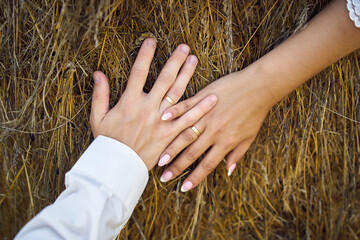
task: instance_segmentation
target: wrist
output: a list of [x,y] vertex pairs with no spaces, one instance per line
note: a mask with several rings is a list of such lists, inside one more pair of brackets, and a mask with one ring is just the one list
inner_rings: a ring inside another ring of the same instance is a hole
[[[257,77],[257,80],[262,88],[263,92],[266,96],[267,104],[271,105],[271,107],[276,104],[293,91],[298,87],[304,83],[315,74],[313,73],[309,73],[307,68],[300,62],[296,62],[292,63],[291,59],[288,55],[286,45],[280,46],[259,59],[248,67]],[[297,64],[294,68],[293,64]]]
[[250,80],[249,84],[249,88],[253,88],[252,90],[259,100],[263,106],[269,110],[277,103],[286,95],[280,94],[276,86],[279,85],[279,78],[274,78],[270,68],[265,61],[258,60],[247,67],[243,70],[236,74],[245,74],[246,78]]

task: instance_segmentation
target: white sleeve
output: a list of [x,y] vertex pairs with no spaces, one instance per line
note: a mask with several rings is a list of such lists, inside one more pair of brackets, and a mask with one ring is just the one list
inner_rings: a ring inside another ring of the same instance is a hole
[[99,135],[83,154],[70,171],[66,174],[65,179],[66,190],[62,192],[55,202],[44,209],[22,228],[22,229],[14,239],[113,239],[116,237],[131,215],[148,181],[148,172],[146,166],[138,155],[129,147],[113,139]]
[[347,8],[349,11],[349,16],[352,21],[354,21],[356,27],[360,28],[360,0],[347,0]]

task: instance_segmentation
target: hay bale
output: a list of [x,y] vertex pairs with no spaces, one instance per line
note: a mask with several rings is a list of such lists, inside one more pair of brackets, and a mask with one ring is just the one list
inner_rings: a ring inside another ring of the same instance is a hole
[[[0,8],[0,154],[2,166],[0,172],[0,237],[4,239],[12,238],[25,223],[44,207],[53,202],[64,188],[64,176],[92,140],[88,119],[92,87],[91,73],[97,69],[104,71],[110,79],[112,105],[116,102],[125,87],[130,68],[143,39],[151,35],[158,40],[158,48],[152,65],[146,91],[150,88],[173,49],[180,43],[187,43],[199,60],[199,64],[184,97],[190,97],[206,85],[224,75],[244,68],[280,43],[294,32],[302,28],[308,19],[322,9],[328,0],[286,1],[271,0],[223,1],[68,1],[40,1],[2,1]],[[360,128],[359,98],[360,94],[359,50],[331,66],[272,108],[256,140],[232,176],[228,179],[224,163],[194,190],[184,194],[179,192],[180,184],[188,172],[175,180],[164,184],[158,181],[162,170],[156,167],[150,174],[150,181],[132,217],[120,235],[120,239],[257,239],[261,238],[280,239],[310,238],[319,239],[357,239],[360,234],[360,192],[359,188]]]

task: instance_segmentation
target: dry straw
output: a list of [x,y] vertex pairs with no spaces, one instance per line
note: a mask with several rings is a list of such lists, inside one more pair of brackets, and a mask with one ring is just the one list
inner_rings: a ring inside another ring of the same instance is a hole
[[[327,0],[285,1],[272,0],[180,1],[175,0],[127,1],[79,1],[73,0],[29,1],[1,1],[0,8],[0,187],[0,238],[9,240],[32,217],[44,207],[54,201],[64,188],[64,176],[92,140],[88,119],[92,86],[91,73],[97,69],[104,71],[110,79],[112,105],[118,99],[125,87],[130,68],[143,39],[151,35],[158,40],[158,49],[152,65],[146,90],[150,88],[173,49],[180,43],[187,43],[199,60],[199,64],[184,97],[189,97],[211,82],[228,73],[242,69],[275,47],[295,31],[303,28],[307,20],[326,5]],[[157,166],[150,174],[149,183],[133,215],[118,239],[359,239],[360,233],[360,137],[360,90],[359,51],[334,64],[272,108],[256,140],[232,176],[228,179],[223,162],[197,189],[183,195],[179,189],[186,173],[168,184],[159,182],[161,171]]]

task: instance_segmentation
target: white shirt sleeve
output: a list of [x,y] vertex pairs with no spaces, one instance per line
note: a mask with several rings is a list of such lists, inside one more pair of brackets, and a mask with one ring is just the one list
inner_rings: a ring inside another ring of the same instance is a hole
[[147,167],[138,155],[130,148],[122,143],[110,138],[102,136],[98,136],[83,154],[70,171],[66,174],[65,179],[66,190],[56,199],[55,203],[45,208],[22,228],[22,229],[14,239],[114,239],[128,220],[132,213],[148,181],[148,174]]

